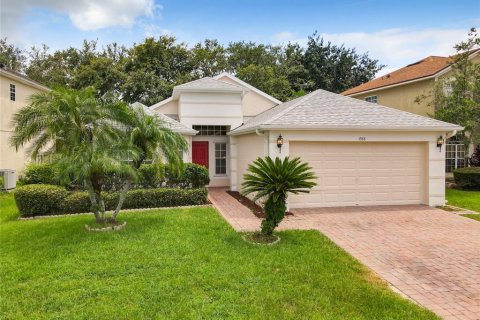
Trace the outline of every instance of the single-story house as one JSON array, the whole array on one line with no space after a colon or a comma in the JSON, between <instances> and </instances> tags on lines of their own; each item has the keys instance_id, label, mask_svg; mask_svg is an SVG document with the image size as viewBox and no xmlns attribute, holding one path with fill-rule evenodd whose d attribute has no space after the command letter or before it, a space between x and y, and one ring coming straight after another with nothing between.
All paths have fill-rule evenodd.
<instances>
[{"instance_id":1,"label":"single-story house","mask_svg":"<svg viewBox=\"0 0 480 320\"><path fill-rule=\"evenodd\" d=\"M379 205L424 204L436 206L445 204L444 169L445 158L444 141L463 128L453 124L325 91L318 90L299 98L283 103L232 75L225 73L215 77L209 77L176 86L171 97L154 105L149 108L170 122L173 129L183 134L191 145L190 151L184 156L185 160L204 165L210 170L211 186L228 187L234 191L241 191L241 184L248 165L258 157L299 157L310 164L318 177L317 186L308 194L290 196L289 208Z\"/></svg>"}]
</instances>

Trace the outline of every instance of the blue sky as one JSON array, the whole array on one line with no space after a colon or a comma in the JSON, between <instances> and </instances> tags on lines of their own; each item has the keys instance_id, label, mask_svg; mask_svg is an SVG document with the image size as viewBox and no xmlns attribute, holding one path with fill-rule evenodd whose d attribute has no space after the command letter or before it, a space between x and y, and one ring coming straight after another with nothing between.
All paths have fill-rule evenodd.
<instances>
[{"instance_id":1,"label":"blue sky","mask_svg":"<svg viewBox=\"0 0 480 320\"><path fill-rule=\"evenodd\" d=\"M225 44L231 41L244 40L277 44L295 40L304 46L308 36L316 30L327 39L335 43L357 48L359 52L369 51L371 56L388 65L383 73L415 61L429 55L444 55L453 53L452 45L464 38L470 26L480 26L480 1L453 0L409 1L379 1L375 0L359 1L293 1L279 0L235 1L231 0L215 1L129 0L2 0L1 5L1 36L24 48L43 43L55 49L81 45L82 39L98 39L100 44L115 42L128 45L141 41L147 36L158 36L162 34L171 34L191 45L206 38L214 38Z\"/></svg>"}]
</instances>

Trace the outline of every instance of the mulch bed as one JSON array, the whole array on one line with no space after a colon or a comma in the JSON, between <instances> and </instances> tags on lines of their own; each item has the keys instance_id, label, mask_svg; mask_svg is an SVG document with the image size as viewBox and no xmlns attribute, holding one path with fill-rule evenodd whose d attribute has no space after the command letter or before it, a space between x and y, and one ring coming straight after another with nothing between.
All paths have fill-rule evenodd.
<instances>
[{"instance_id":1,"label":"mulch bed","mask_svg":"<svg viewBox=\"0 0 480 320\"><path fill-rule=\"evenodd\" d=\"M256 217L260 218L264 218L264 213L263 208L248 198L240 194L239 192L235 191L227 191L227 193L233 197L238 201L245 206L250 209L250 210ZM293 216L293 212L286 212L285 216Z\"/></svg>"}]
</instances>

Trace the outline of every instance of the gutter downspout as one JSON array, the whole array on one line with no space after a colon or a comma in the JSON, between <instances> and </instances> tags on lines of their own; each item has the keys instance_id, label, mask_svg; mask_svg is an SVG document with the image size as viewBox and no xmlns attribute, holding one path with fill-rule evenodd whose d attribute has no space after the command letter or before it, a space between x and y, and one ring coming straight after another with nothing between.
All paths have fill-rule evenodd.
<instances>
[{"instance_id":1,"label":"gutter downspout","mask_svg":"<svg viewBox=\"0 0 480 320\"><path fill-rule=\"evenodd\" d=\"M260 132L258 128L256 130L255 128L255 133L259 136L263 136L264 138L264 145L266 144L266 148L264 147L264 152L267 156L270 155L270 146L269 135L267 136L266 137L265 132Z\"/></svg>"}]
</instances>

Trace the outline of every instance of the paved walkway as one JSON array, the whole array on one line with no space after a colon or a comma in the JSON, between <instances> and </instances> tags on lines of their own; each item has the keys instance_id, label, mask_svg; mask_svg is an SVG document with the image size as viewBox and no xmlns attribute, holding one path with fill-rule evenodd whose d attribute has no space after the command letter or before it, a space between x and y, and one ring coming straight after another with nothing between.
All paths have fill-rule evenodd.
<instances>
[{"instance_id":1,"label":"paved walkway","mask_svg":"<svg viewBox=\"0 0 480 320\"><path fill-rule=\"evenodd\" d=\"M480 222L426 206L416 205L412 206L395 206L293 209L294 217L286 217L278 229L314 229L320 231L353 256L373 270L406 296L446 319L480 319ZM220 188L213 188L209 190L209 199L229 223L238 231L249 231L258 230L261 222L249 210Z\"/></svg>"}]
</instances>

